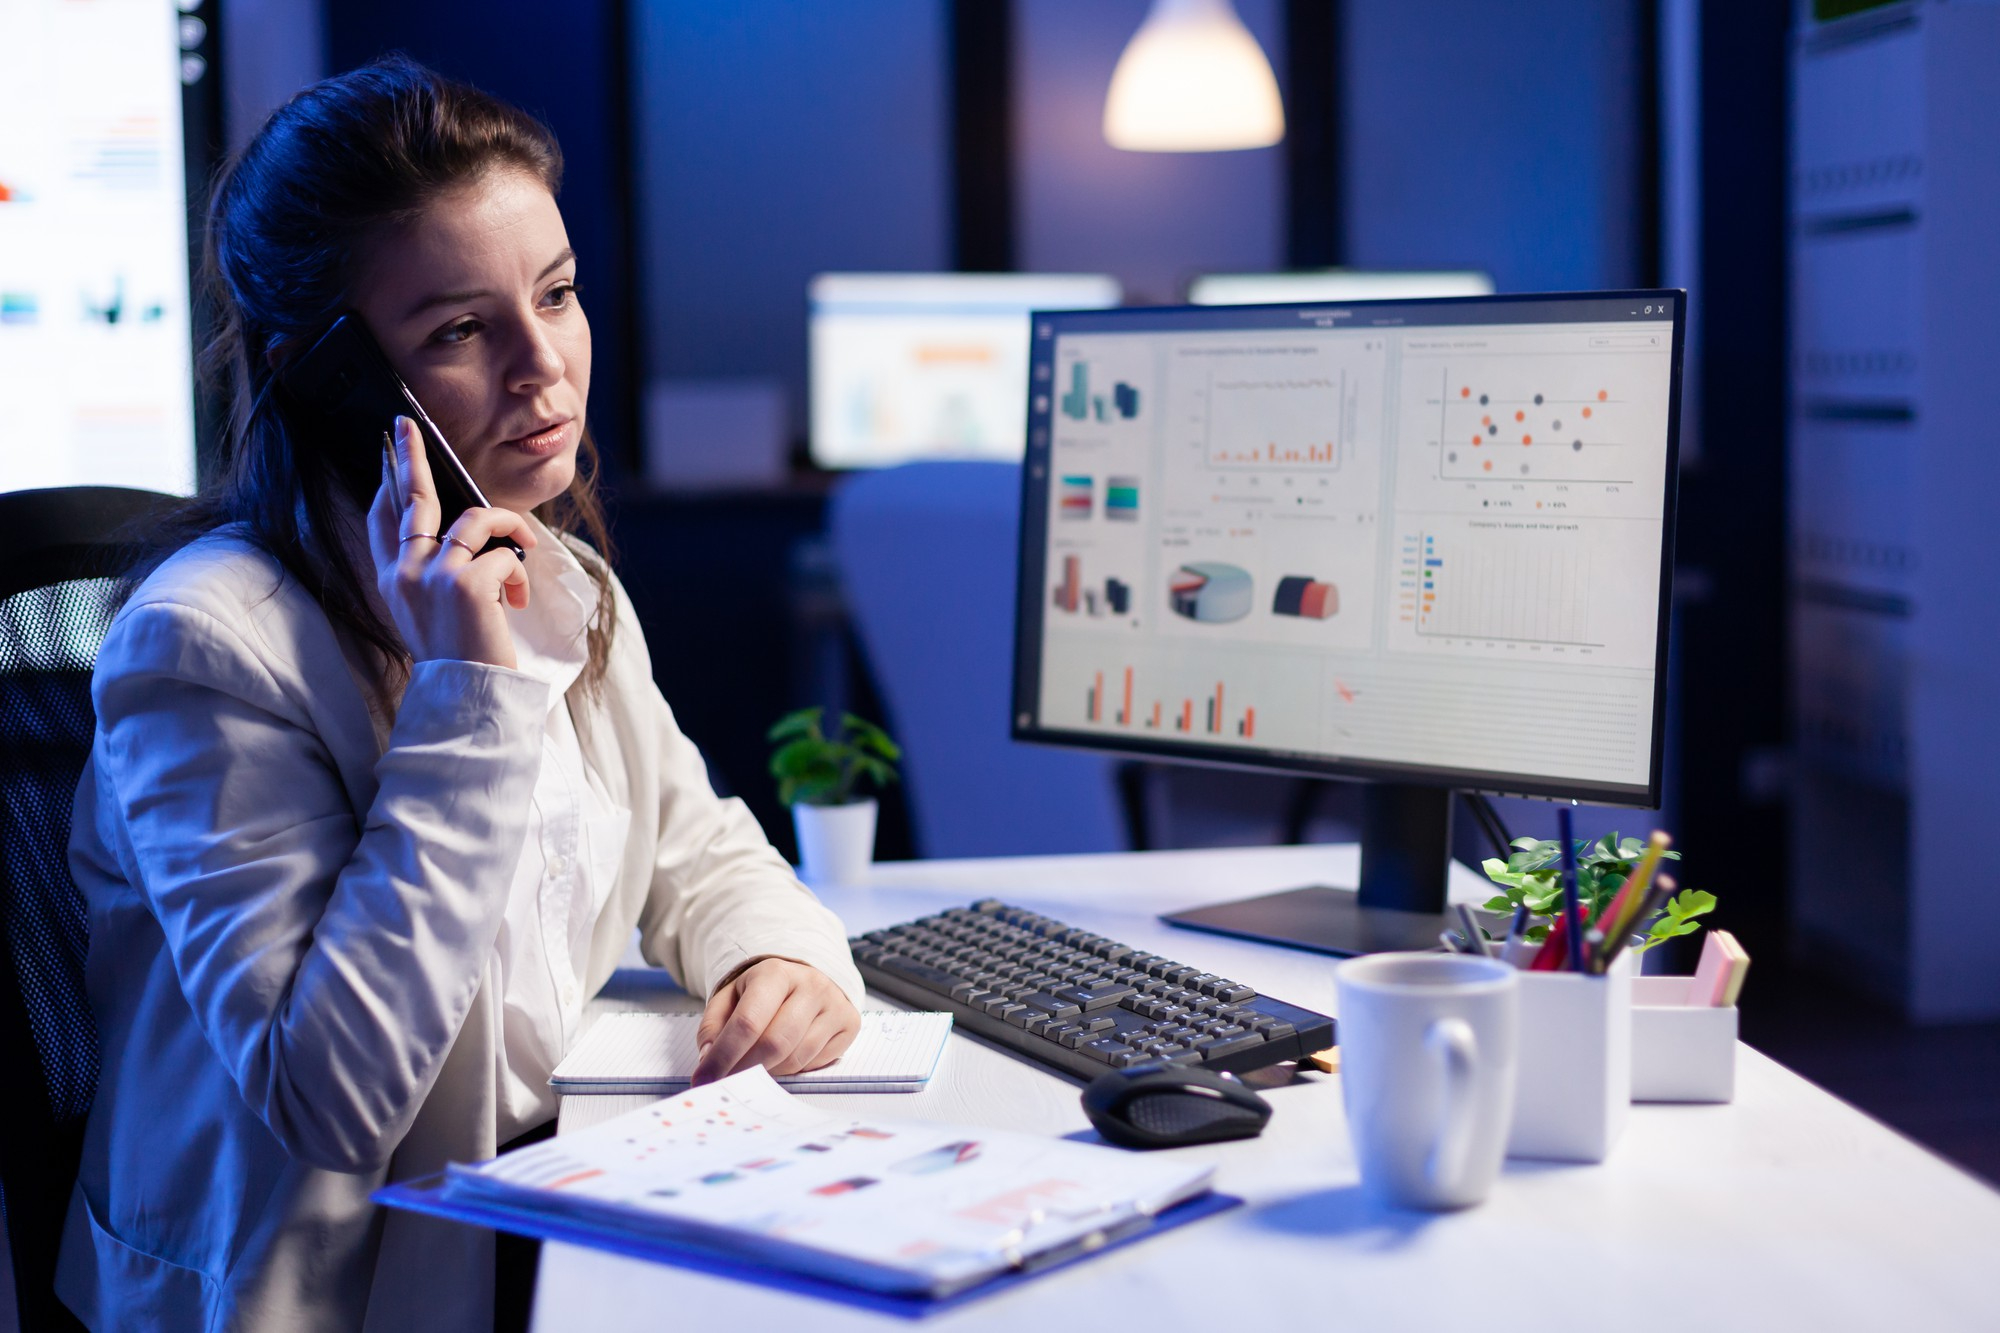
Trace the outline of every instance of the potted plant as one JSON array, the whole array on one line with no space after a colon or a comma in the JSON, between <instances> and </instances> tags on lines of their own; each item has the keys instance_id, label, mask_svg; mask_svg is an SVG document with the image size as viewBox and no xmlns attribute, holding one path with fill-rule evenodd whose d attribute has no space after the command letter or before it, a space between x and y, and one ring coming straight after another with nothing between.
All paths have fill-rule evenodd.
<instances>
[{"instance_id":1,"label":"potted plant","mask_svg":"<svg viewBox=\"0 0 2000 1333\"><path fill-rule=\"evenodd\" d=\"M1555 918L1563 912L1560 842L1523 837L1510 844L1515 850L1504 860L1489 857L1481 868L1503 891L1483 905L1488 912L1510 914L1525 904L1531 916L1525 935L1531 943L1543 943ZM1597 840L1579 840L1576 844L1576 883L1584 920L1593 922L1625 883L1646 850L1645 842L1613 832ZM1715 908L1716 898L1704 890L1684 890L1666 902L1650 923L1633 922L1633 932L1644 936L1631 950L1642 953L1667 940L1700 929L1699 917ZM1666 850L1662 859L1680 860L1678 851Z\"/></svg>"},{"instance_id":2,"label":"potted plant","mask_svg":"<svg viewBox=\"0 0 2000 1333\"><path fill-rule=\"evenodd\" d=\"M896 780L900 749L882 728L844 711L830 732L825 725L826 709L813 706L786 714L766 735L776 746L769 769L778 782L778 798L792 809L804 879L835 884L859 879L872 859L878 807L874 797L856 798L856 786L864 781L878 788Z\"/></svg>"}]
</instances>

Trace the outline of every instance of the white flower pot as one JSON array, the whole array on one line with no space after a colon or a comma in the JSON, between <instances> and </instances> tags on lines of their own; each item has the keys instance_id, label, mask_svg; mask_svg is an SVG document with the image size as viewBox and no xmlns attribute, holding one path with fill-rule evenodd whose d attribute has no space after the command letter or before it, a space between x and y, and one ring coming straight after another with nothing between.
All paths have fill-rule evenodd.
<instances>
[{"instance_id":1,"label":"white flower pot","mask_svg":"<svg viewBox=\"0 0 2000 1333\"><path fill-rule=\"evenodd\" d=\"M872 861L878 806L873 798L835 806L817 806L800 803L792 807L803 878L809 882L840 884L861 879Z\"/></svg>"}]
</instances>

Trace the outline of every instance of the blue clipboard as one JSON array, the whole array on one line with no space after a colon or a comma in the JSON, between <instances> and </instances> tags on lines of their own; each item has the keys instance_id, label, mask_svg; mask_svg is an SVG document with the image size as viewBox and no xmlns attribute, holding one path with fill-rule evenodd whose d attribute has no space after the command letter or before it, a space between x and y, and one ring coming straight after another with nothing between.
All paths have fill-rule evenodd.
<instances>
[{"instance_id":1,"label":"blue clipboard","mask_svg":"<svg viewBox=\"0 0 2000 1333\"><path fill-rule=\"evenodd\" d=\"M711 1274L909 1319L924 1319L1007 1290L1042 1275L1239 1206L1243 1199L1212 1190L1175 1206L1095 1247L1076 1247L1011 1270L948 1296L881 1292L856 1287L700 1247L636 1235L616 1227L486 1201L447 1197L443 1173L380 1188L370 1196L377 1203L446 1219L549 1240L573 1243L692 1271Z\"/></svg>"}]
</instances>

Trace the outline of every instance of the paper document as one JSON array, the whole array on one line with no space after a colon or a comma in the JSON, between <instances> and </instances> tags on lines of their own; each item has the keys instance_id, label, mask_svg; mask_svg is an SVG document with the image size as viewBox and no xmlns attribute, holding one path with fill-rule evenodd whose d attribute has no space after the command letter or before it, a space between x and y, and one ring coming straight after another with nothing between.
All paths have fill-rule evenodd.
<instances>
[{"instance_id":1,"label":"paper document","mask_svg":"<svg viewBox=\"0 0 2000 1333\"><path fill-rule=\"evenodd\" d=\"M549 1083L561 1094L667 1092L688 1086L697 1061L699 1016L621 1013L601 1017L576 1048L553 1070ZM897 1012L863 1012L860 1031L846 1053L826 1068L778 1078L779 1085L804 1091L831 1092L917 1091L934 1075L953 1025L949 1013Z\"/></svg>"},{"instance_id":2,"label":"paper document","mask_svg":"<svg viewBox=\"0 0 2000 1333\"><path fill-rule=\"evenodd\" d=\"M948 1295L1008 1269L1039 1266L1148 1227L1154 1214L1205 1191L1214 1167L1180 1158L1142 1156L1069 1140L896 1118L853 1118L829 1114L790 1095L758 1067L574 1133L523 1149L482 1165L449 1167L447 1193L529 1212L554 1212L709 1253L739 1256L876 1290Z\"/></svg>"}]
</instances>

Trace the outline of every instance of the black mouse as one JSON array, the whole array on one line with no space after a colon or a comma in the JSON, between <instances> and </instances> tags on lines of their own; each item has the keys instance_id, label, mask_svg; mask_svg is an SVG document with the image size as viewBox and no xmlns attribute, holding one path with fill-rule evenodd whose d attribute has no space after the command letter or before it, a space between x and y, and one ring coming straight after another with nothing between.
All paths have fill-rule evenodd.
<instances>
[{"instance_id":1,"label":"black mouse","mask_svg":"<svg viewBox=\"0 0 2000 1333\"><path fill-rule=\"evenodd\" d=\"M1133 1149L1167 1148L1254 1137L1261 1132L1272 1114L1270 1103L1232 1076L1199 1068L1147 1062L1106 1073L1087 1085L1081 1103L1094 1128L1109 1142Z\"/></svg>"}]
</instances>

